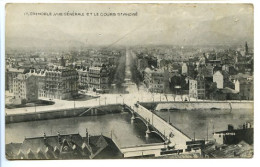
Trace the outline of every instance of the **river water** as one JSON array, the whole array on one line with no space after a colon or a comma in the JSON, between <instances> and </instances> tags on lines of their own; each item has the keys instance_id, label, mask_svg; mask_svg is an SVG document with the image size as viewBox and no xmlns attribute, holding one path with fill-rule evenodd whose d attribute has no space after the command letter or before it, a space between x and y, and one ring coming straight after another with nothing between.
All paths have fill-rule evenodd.
<instances>
[{"instance_id":1,"label":"river water","mask_svg":"<svg viewBox=\"0 0 260 167\"><path fill-rule=\"evenodd\" d=\"M207 139L207 132L208 134L208 139L212 139L213 135L212 133L218 131L227 130L228 124L232 124L235 128L239 128L243 123L248 122L253 123L253 109L233 109L232 111L228 110L183 110L161 111L155 111L157 115L161 116L165 120L168 122L170 121L173 125L189 136L189 137L194 138L194 131L195 133L195 139Z\"/></svg>"},{"instance_id":2,"label":"river water","mask_svg":"<svg viewBox=\"0 0 260 167\"><path fill-rule=\"evenodd\" d=\"M82 136L85 136L86 127L90 135L100 135L101 133L106 136L111 136L111 130L112 132L112 137L116 138L117 144L121 147L133 146L138 145L152 143L156 143L163 142L160 137L155 134L151 134L147 139L145 136L146 126L139 120L131 121L131 115L128 113L120 113L116 114L111 114L95 116L90 116L70 118L57 119L37 121L27 122L18 123L6 124L6 143L15 142L22 143L25 137L34 137L43 136L44 131L48 135L56 135L58 131L61 134L65 134L78 133Z\"/></svg>"},{"instance_id":3,"label":"river water","mask_svg":"<svg viewBox=\"0 0 260 167\"><path fill-rule=\"evenodd\" d=\"M113 131L112 137L116 137L118 143L120 147L124 147L145 144L163 142L158 135L152 133L147 139L145 136L146 126L139 120L131 121L131 115L128 113L119 113L117 114L110 114L98 116L92 116L69 118L47 120L27 122L6 124L6 143L15 142L23 142L25 137L34 137L43 136L44 131L48 135L56 135L58 131L62 134L78 133L85 137L86 127L90 135L100 135L101 133L107 136L111 136L111 131ZM253 110L231 110L191 110L193 111L185 110L175 111L158 111L155 113L168 121L192 138L194 137L194 131L196 139L206 139L208 130L208 138L211 139L214 131L219 131L227 129L228 124L232 124L236 128L243 124L245 122L253 122Z\"/></svg>"}]
</instances>

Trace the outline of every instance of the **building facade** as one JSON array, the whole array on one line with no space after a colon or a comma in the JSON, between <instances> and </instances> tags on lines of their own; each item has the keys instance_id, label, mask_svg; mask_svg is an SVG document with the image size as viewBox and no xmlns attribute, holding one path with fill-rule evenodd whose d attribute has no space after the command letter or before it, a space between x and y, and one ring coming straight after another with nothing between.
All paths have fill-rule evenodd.
<instances>
[{"instance_id":1,"label":"building facade","mask_svg":"<svg viewBox=\"0 0 260 167\"><path fill-rule=\"evenodd\" d=\"M218 90L219 89L223 89L224 87L224 77L220 71L216 71L218 72L214 73L213 78L213 83L214 81L217 85Z\"/></svg>"},{"instance_id":2,"label":"building facade","mask_svg":"<svg viewBox=\"0 0 260 167\"><path fill-rule=\"evenodd\" d=\"M88 88L89 80L89 70L85 69L87 70L80 69L79 71L78 69L79 81L79 88L82 89L87 89Z\"/></svg>"},{"instance_id":3,"label":"building facade","mask_svg":"<svg viewBox=\"0 0 260 167\"><path fill-rule=\"evenodd\" d=\"M205 80L204 76L200 75L199 74L196 78L197 82L197 91L198 99L205 99L205 93L206 95L205 86Z\"/></svg>"},{"instance_id":4,"label":"building facade","mask_svg":"<svg viewBox=\"0 0 260 167\"><path fill-rule=\"evenodd\" d=\"M90 88L98 90L99 89L106 92L109 90L108 73L109 73L107 68L103 66L104 67L93 67L89 68L89 75L88 73L89 79L89 86L88 84L89 88Z\"/></svg>"},{"instance_id":5,"label":"building facade","mask_svg":"<svg viewBox=\"0 0 260 167\"><path fill-rule=\"evenodd\" d=\"M45 83L45 70L40 70L38 71L34 69L31 69L29 73L27 73L36 77L38 82L38 97L46 97L45 91L46 93L45 86L46 86Z\"/></svg>"},{"instance_id":6,"label":"building facade","mask_svg":"<svg viewBox=\"0 0 260 167\"><path fill-rule=\"evenodd\" d=\"M17 77L19 73L20 74L23 74L25 70L24 69L8 68L6 71L6 77L7 75L6 80L5 82L7 83L7 87L10 93L13 93L13 79Z\"/></svg>"},{"instance_id":7,"label":"building facade","mask_svg":"<svg viewBox=\"0 0 260 167\"><path fill-rule=\"evenodd\" d=\"M194 98L196 98L197 100L198 96L197 81L198 80L189 80L189 97Z\"/></svg>"},{"instance_id":8,"label":"building facade","mask_svg":"<svg viewBox=\"0 0 260 167\"><path fill-rule=\"evenodd\" d=\"M189 83L189 96L193 98L200 99L205 99L205 92L206 94L205 87L205 80L204 76L200 75L198 75L195 80L191 80L190 78Z\"/></svg>"},{"instance_id":9,"label":"building facade","mask_svg":"<svg viewBox=\"0 0 260 167\"><path fill-rule=\"evenodd\" d=\"M13 90L15 102L13 103L23 103L30 102L38 100L38 82L37 77L29 73L25 74L18 74L18 76L13 79Z\"/></svg>"},{"instance_id":10,"label":"building facade","mask_svg":"<svg viewBox=\"0 0 260 167\"><path fill-rule=\"evenodd\" d=\"M182 68L182 74L186 74L187 76L188 72L188 67L186 63L183 63Z\"/></svg>"},{"instance_id":11,"label":"building facade","mask_svg":"<svg viewBox=\"0 0 260 167\"><path fill-rule=\"evenodd\" d=\"M253 82L252 80L247 80L243 79L245 80L236 80L235 83L235 90L239 92L240 99L243 100L252 100L254 99L254 95Z\"/></svg>"},{"instance_id":12,"label":"building facade","mask_svg":"<svg viewBox=\"0 0 260 167\"><path fill-rule=\"evenodd\" d=\"M45 96L49 98L60 99L66 99L73 98L78 95L78 74L76 70L62 67L58 68L60 69L50 70L45 72L45 79L46 89Z\"/></svg>"},{"instance_id":13,"label":"building facade","mask_svg":"<svg viewBox=\"0 0 260 167\"><path fill-rule=\"evenodd\" d=\"M162 69L152 70L148 68L146 68L144 72L144 82L150 92L157 93L162 93L167 92L168 86L169 88L169 72L166 70Z\"/></svg>"}]
</instances>

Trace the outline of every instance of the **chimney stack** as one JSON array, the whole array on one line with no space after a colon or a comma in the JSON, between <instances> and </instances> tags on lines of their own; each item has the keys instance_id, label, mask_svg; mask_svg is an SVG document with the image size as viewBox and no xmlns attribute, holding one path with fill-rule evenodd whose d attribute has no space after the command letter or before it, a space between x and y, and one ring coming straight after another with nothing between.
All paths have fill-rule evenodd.
<instances>
[{"instance_id":1,"label":"chimney stack","mask_svg":"<svg viewBox=\"0 0 260 167\"><path fill-rule=\"evenodd\" d=\"M58 140L59 144L62 144L61 137L59 132L57 132Z\"/></svg>"},{"instance_id":2,"label":"chimney stack","mask_svg":"<svg viewBox=\"0 0 260 167\"><path fill-rule=\"evenodd\" d=\"M86 129L86 137L87 143L89 146L89 135L87 127Z\"/></svg>"},{"instance_id":3,"label":"chimney stack","mask_svg":"<svg viewBox=\"0 0 260 167\"><path fill-rule=\"evenodd\" d=\"M44 142L45 145L47 142L46 138L46 134L45 131L43 136Z\"/></svg>"}]
</instances>

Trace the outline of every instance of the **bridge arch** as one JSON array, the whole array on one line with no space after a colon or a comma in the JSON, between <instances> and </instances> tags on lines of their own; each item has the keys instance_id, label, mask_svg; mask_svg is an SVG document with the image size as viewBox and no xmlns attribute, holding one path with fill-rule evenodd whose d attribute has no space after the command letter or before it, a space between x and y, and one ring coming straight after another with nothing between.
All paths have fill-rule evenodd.
<instances>
[{"instance_id":1,"label":"bridge arch","mask_svg":"<svg viewBox=\"0 0 260 167\"><path fill-rule=\"evenodd\" d=\"M136 116L135 119L138 119L142 121L140 122L143 122L145 126L148 126L148 123L144 120L141 118Z\"/></svg>"},{"instance_id":2,"label":"bridge arch","mask_svg":"<svg viewBox=\"0 0 260 167\"><path fill-rule=\"evenodd\" d=\"M164 141L166 141L166 137L162 135L156 131L152 130L154 131L151 131L151 133L155 133L156 134Z\"/></svg>"}]
</instances>

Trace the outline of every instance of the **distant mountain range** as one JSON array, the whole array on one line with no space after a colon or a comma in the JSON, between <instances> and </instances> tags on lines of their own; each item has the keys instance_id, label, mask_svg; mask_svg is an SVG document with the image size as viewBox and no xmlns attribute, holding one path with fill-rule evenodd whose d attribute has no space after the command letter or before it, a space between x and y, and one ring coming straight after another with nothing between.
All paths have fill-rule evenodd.
<instances>
[{"instance_id":1,"label":"distant mountain range","mask_svg":"<svg viewBox=\"0 0 260 167\"><path fill-rule=\"evenodd\" d=\"M237 16L230 16L214 20L208 20L200 22L196 22L196 20L184 20L176 23L172 23L172 27L167 25L168 27L167 31L158 31L140 30L131 34L127 35L123 38L121 37L128 32L122 32L120 33L111 31L104 33L88 33L87 29L85 33L81 34L76 31L72 33L66 33L61 29L57 28L54 24L53 26L48 25L44 26L22 25L18 25L16 30L7 28L6 33L6 48L25 48L29 47L44 48L70 48L85 47L91 45L109 45L115 41L115 45L138 45L153 44L164 45L162 44L171 45L230 45L240 45L246 41L252 46L254 37L253 28L253 19L251 15L239 15ZM172 33L169 27L173 29Z\"/></svg>"}]
</instances>

